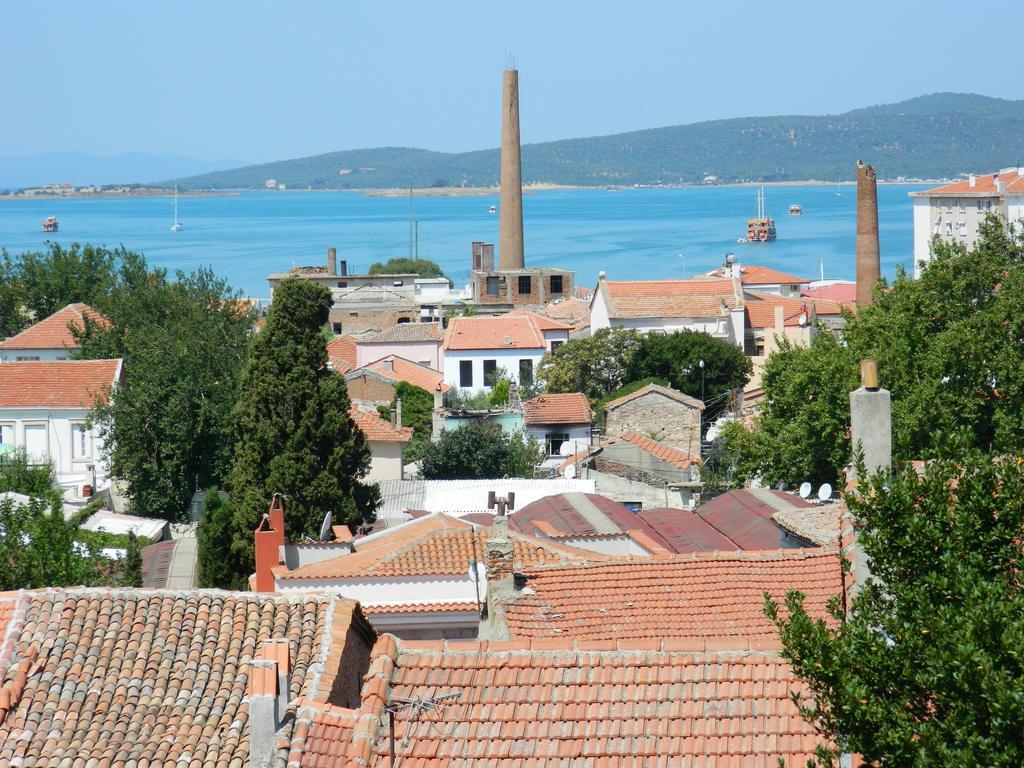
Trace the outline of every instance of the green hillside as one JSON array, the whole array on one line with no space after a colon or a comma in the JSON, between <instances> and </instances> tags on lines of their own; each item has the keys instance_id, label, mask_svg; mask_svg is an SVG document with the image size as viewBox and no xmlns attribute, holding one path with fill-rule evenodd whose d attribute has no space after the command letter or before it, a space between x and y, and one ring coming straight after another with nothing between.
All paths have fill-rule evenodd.
<instances>
[{"instance_id":1,"label":"green hillside","mask_svg":"<svg viewBox=\"0 0 1024 768\"><path fill-rule=\"evenodd\" d=\"M884 179L899 176L922 178L949 177L968 170L982 172L1024 161L1024 100L1005 100L970 94L940 93L911 99L900 103L862 108L838 115L754 117L711 121L611 135L525 145L522 150L524 183L591 185L697 182L710 173L722 181L761 180L852 179L856 159L872 163ZM343 151L204 174L177 180L186 189L260 189L271 178L292 188L334 189L497 185L500 159L497 149L455 154L390 147Z\"/></svg>"}]
</instances>

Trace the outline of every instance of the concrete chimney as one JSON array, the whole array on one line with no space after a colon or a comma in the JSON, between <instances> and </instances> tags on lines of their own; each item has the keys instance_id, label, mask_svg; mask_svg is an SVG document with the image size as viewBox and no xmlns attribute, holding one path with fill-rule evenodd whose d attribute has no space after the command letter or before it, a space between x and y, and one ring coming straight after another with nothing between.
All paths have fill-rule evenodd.
<instances>
[{"instance_id":1,"label":"concrete chimney","mask_svg":"<svg viewBox=\"0 0 1024 768\"><path fill-rule=\"evenodd\" d=\"M865 469L869 476L877 471L887 472L891 467L892 444L891 427L891 397L889 391L879 387L876 360L861 360L861 387L850 394L851 420L851 434L853 451L863 450ZM855 466L849 475L852 480L857 480Z\"/></svg>"},{"instance_id":2,"label":"concrete chimney","mask_svg":"<svg viewBox=\"0 0 1024 768\"><path fill-rule=\"evenodd\" d=\"M509 630L499 605L515 595L514 562L514 550L508 531L508 517L500 513L494 517L488 537L485 542L485 560L487 583L487 620L481 627L481 635L491 640L510 640Z\"/></svg>"},{"instance_id":3,"label":"concrete chimney","mask_svg":"<svg viewBox=\"0 0 1024 768\"><path fill-rule=\"evenodd\" d=\"M327 251L327 271L329 275L333 276L337 275L336 252L336 248L330 246Z\"/></svg>"},{"instance_id":4,"label":"concrete chimney","mask_svg":"<svg viewBox=\"0 0 1024 768\"><path fill-rule=\"evenodd\" d=\"M403 425L402 416L402 400L400 397L396 399L396 427L400 429Z\"/></svg>"},{"instance_id":5,"label":"concrete chimney","mask_svg":"<svg viewBox=\"0 0 1024 768\"><path fill-rule=\"evenodd\" d=\"M969 188L976 188L976 175L972 173L968 175Z\"/></svg>"},{"instance_id":6,"label":"concrete chimney","mask_svg":"<svg viewBox=\"0 0 1024 768\"><path fill-rule=\"evenodd\" d=\"M856 235L856 301L859 306L866 306L872 302L872 290L880 276L880 261L876 174L873 167L857 161L857 212Z\"/></svg>"},{"instance_id":7,"label":"concrete chimney","mask_svg":"<svg viewBox=\"0 0 1024 768\"><path fill-rule=\"evenodd\" d=\"M277 739L277 732L281 724L281 713L278 709L278 663L272 659L256 658L249 662L248 698L249 702L249 768L260 768L268 764Z\"/></svg>"},{"instance_id":8,"label":"concrete chimney","mask_svg":"<svg viewBox=\"0 0 1024 768\"><path fill-rule=\"evenodd\" d=\"M514 69L506 69L503 73L502 130L500 182L499 261L501 270L524 269L523 219L522 214L522 185L519 110L518 71Z\"/></svg>"}]
</instances>

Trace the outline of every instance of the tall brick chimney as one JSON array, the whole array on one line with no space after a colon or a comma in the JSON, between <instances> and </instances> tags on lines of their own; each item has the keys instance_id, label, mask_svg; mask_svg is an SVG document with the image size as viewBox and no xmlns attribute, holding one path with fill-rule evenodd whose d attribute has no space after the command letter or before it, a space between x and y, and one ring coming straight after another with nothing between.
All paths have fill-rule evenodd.
<instances>
[{"instance_id":1,"label":"tall brick chimney","mask_svg":"<svg viewBox=\"0 0 1024 768\"><path fill-rule=\"evenodd\" d=\"M880 277L880 261L876 174L873 167L857 160L857 209L856 232L856 301L858 305L863 306L871 303L873 287Z\"/></svg>"},{"instance_id":2,"label":"tall brick chimney","mask_svg":"<svg viewBox=\"0 0 1024 768\"><path fill-rule=\"evenodd\" d=\"M524 268L523 218L522 213L522 186L519 111L518 74L517 69L505 69L503 75L502 126L499 237L499 266L503 270Z\"/></svg>"},{"instance_id":3,"label":"tall brick chimney","mask_svg":"<svg viewBox=\"0 0 1024 768\"><path fill-rule=\"evenodd\" d=\"M284 505L282 497L276 493L268 512L262 519L254 533L255 557L255 592L275 592L275 584L273 569L280 564L280 548L285 544L284 513Z\"/></svg>"}]
</instances>

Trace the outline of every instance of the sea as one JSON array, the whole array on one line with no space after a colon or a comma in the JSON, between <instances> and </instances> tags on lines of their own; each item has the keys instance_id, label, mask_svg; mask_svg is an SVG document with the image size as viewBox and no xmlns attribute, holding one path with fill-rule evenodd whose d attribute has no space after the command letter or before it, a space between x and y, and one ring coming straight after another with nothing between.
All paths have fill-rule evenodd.
<instances>
[{"instance_id":1,"label":"sea","mask_svg":"<svg viewBox=\"0 0 1024 768\"><path fill-rule=\"evenodd\" d=\"M144 253L151 265L188 272L207 265L247 297L268 297L267 275L300 266L325 264L327 247L334 246L352 273L364 273L373 262L413 254L437 262L458 286L468 279L472 241L497 242L499 217L488 210L499 203L496 195L376 197L353 191L325 192L271 191L221 195L178 197L182 231L172 232L172 198L0 199L0 246L13 254L44 248L46 241L126 247ZM756 209L755 187L648 188L545 190L523 195L526 266L555 266L576 271L576 284L593 286L601 270L612 280L682 277L714 269L732 252L740 263L757 263L808 279L854 279L856 188L852 185L802 185L766 187L766 212L776 220L778 239L770 243L736 243ZM900 267L912 272L912 205L907 193L927 186L884 184L878 190L882 274L892 278ZM42 233L40 224L50 214L59 219L59 233ZM802 206L803 216L786 215L791 203Z\"/></svg>"}]
</instances>

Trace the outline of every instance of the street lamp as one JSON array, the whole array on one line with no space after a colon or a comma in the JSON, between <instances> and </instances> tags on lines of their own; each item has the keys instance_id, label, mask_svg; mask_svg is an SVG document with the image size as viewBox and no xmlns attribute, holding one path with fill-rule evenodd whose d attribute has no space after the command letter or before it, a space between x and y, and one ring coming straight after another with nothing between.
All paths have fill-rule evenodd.
<instances>
[{"instance_id":1,"label":"street lamp","mask_svg":"<svg viewBox=\"0 0 1024 768\"><path fill-rule=\"evenodd\" d=\"M701 401L704 402L704 374L705 364L703 359L699 359L699 365L701 372Z\"/></svg>"}]
</instances>

